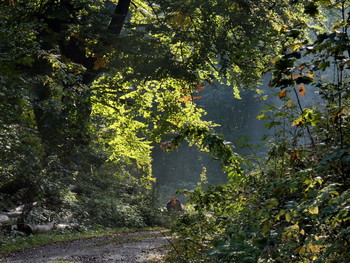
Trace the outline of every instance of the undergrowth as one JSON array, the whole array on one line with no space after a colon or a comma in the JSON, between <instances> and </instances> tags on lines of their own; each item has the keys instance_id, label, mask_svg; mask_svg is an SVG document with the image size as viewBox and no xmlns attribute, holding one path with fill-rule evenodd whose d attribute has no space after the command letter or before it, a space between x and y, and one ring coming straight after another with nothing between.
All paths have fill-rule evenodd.
<instances>
[{"instance_id":1,"label":"undergrowth","mask_svg":"<svg viewBox=\"0 0 350 263\"><path fill-rule=\"evenodd\" d=\"M267 127L273 130L274 134L268 141L269 151L265 159L256 159L248 165L249 169L244 172L233 170L228 173L228 180L227 184L207 187L203 184L188 193L189 199L189 209L179 219L172 229L176 238L177 253L168 254L168 262L237 262L241 263L266 262L299 262L346 263L350 257L350 136L349 132L350 102L349 76L350 56L348 45L348 21L344 5L340 7L342 20L336 21L328 33L319 34L313 43L297 40L298 27L287 31L285 52L275 61L270 86L282 89L277 94L282 104L266 110L258 118L269 120ZM311 106L307 105L304 98L306 93L318 94L318 103Z\"/></svg>"}]
</instances>

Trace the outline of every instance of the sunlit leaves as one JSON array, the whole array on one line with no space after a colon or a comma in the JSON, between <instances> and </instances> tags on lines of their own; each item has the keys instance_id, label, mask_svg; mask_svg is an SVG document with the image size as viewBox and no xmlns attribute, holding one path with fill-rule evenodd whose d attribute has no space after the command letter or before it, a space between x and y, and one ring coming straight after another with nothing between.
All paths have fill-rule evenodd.
<instances>
[{"instance_id":1,"label":"sunlit leaves","mask_svg":"<svg viewBox=\"0 0 350 263\"><path fill-rule=\"evenodd\" d=\"M205 125L200 119L203 112L196 108L195 104L191 103L193 99L198 99L189 95L183 95L190 90L183 87L189 84L183 81L169 78L161 81L147 81L141 83L126 81L128 74L133 74L133 70L123 75L119 74L115 76L101 76L99 80L95 81L94 90L95 88L94 107L93 115L102 119L104 124L102 129L97 129L101 133L102 141L107 142L110 146L108 150L113 153L111 158L118 159L124 156L135 160L142 166L149 166L151 162L151 143L155 142L159 143L163 137L171 133L180 132L182 126L186 123L193 123ZM166 151L173 149L175 145L165 142L160 145ZM100 89L108 83L116 85L116 89Z\"/></svg>"}]
</instances>

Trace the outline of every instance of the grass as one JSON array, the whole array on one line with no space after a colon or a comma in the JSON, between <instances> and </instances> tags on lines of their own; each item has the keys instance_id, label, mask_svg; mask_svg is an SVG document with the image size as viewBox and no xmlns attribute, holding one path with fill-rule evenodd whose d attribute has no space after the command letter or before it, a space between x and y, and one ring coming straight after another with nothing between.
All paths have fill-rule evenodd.
<instances>
[{"instance_id":1,"label":"grass","mask_svg":"<svg viewBox=\"0 0 350 263\"><path fill-rule=\"evenodd\" d=\"M116 228L112 229L104 228L99 228L101 229L88 230L84 232L76 232L60 231L43 234L32 235L26 236L22 236L7 238L0 236L0 255L4 255L20 250L27 248L39 247L45 245L51 244L59 242L71 241L79 239L85 239L94 237L98 237L115 234L119 233L128 232L139 230L154 230L160 228L145 228L141 229L129 228ZM129 240L125 240L125 244Z\"/></svg>"}]
</instances>

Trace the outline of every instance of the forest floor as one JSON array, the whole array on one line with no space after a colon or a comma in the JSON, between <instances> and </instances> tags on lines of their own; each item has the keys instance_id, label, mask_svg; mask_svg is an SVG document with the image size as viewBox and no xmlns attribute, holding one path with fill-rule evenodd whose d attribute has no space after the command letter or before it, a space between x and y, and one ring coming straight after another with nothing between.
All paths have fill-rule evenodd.
<instances>
[{"instance_id":1,"label":"forest floor","mask_svg":"<svg viewBox=\"0 0 350 263\"><path fill-rule=\"evenodd\" d=\"M108 235L100 237L96 237L71 241L55 243L40 247L25 249L11 254L6 257L0 257L0 263L46 263L50 262L55 263L90 263L95 262L100 263L111 262L128 262L132 263L147 262L162 262L162 259L170 245L169 239L166 236L167 230L145 230Z\"/></svg>"}]
</instances>

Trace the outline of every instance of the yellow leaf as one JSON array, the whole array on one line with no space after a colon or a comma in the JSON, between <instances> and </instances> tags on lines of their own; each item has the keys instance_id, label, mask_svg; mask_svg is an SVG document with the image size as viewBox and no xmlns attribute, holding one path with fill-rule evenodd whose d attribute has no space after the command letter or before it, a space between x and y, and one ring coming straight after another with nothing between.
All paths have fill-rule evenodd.
<instances>
[{"instance_id":1,"label":"yellow leaf","mask_svg":"<svg viewBox=\"0 0 350 263\"><path fill-rule=\"evenodd\" d=\"M286 105L288 108L292 107L293 106L292 101L292 99L289 99Z\"/></svg>"},{"instance_id":2,"label":"yellow leaf","mask_svg":"<svg viewBox=\"0 0 350 263\"><path fill-rule=\"evenodd\" d=\"M280 218L283 214L284 216L286 212L285 210L280 210L277 216L276 217L277 220L280 220Z\"/></svg>"},{"instance_id":3,"label":"yellow leaf","mask_svg":"<svg viewBox=\"0 0 350 263\"><path fill-rule=\"evenodd\" d=\"M286 229L295 230L299 230L299 225L297 224L295 224L291 226Z\"/></svg>"},{"instance_id":4,"label":"yellow leaf","mask_svg":"<svg viewBox=\"0 0 350 263\"><path fill-rule=\"evenodd\" d=\"M310 242L307 246L307 248L310 252L315 253L319 252L320 250L320 245L314 245L311 243Z\"/></svg>"},{"instance_id":5,"label":"yellow leaf","mask_svg":"<svg viewBox=\"0 0 350 263\"><path fill-rule=\"evenodd\" d=\"M303 125L305 122L301 119L300 118L295 120L292 122L292 127L295 126Z\"/></svg>"},{"instance_id":6,"label":"yellow leaf","mask_svg":"<svg viewBox=\"0 0 350 263\"><path fill-rule=\"evenodd\" d=\"M309 213L312 214L318 214L319 212L319 208L316 206L312 207L311 206L308 210Z\"/></svg>"},{"instance_id":7,"label":"yellow leaf","mask_svg":"<svg viewBox=\"0 0 350 263\"><path fill-rule=\"evenodd\" d=\"M300 85L299 88L299 92L301 96L305 96L306 92L306 90L304 86L302 85Z\"/></svg>"},{"instance_id":8,"label":"yellow leaf","mask_svg":"<svg viewBox=\"0 0 350 263\"><path fill-rule=\"evenodd\" d=\"M259 120L263 120L265 118L265 114L261 114L262 115L258 115L256 118Z\"/></svg>"}]
</instances>

